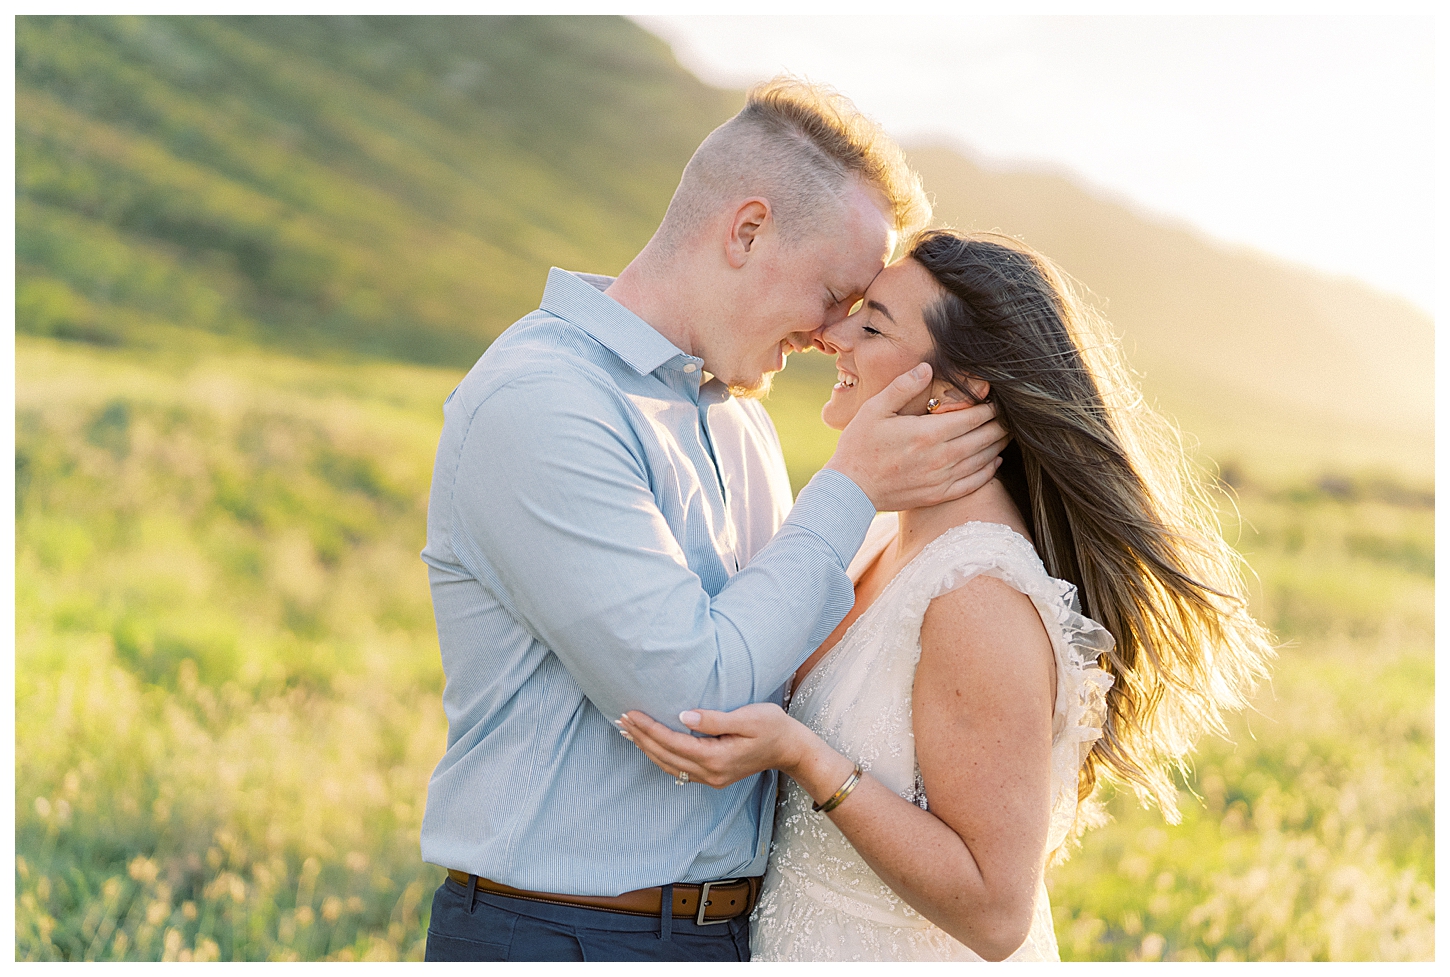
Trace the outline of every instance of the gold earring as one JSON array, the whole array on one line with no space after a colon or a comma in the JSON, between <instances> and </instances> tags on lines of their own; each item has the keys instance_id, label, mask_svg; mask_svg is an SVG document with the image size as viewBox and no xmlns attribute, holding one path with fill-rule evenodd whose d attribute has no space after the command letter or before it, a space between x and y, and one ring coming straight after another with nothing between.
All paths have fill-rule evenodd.
<instances>
[{"instance_id":1,"label":"gold earring","mask_svg":"<svg viewBox=\"0 0 1450 977\"><path fill-rule=\"evenodd\" d=\"M932 413L940 406L941 402L938 398L933 397L928 400L926 406L927 413Z\"/></svg>"}]
</instances>

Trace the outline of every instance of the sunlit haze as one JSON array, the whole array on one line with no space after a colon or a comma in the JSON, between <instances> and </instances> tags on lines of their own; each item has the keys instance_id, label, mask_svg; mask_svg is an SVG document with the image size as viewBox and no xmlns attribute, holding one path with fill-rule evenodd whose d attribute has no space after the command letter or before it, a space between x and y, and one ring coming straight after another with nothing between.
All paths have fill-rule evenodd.
<instances>
[{"instance_id":1,"label":"sunlit haze","mask_svg":"<svg viewBox=\"0 0 1450 977\"><path fill-rule=\"evenodd\" d=\"M991 165L1049 167L1069 172L1094 189L1193 224L1224 241L1243 244L1329 272L1349 274L1432 310L1434 301L1434 174L1433 21L1426 17L887 17L853 16L681 16L637 18L641 24L669 41L681 62L712 85L742 87L783 70L840 88L905 144L947 141Z\"/></svg>"}]
</instances>

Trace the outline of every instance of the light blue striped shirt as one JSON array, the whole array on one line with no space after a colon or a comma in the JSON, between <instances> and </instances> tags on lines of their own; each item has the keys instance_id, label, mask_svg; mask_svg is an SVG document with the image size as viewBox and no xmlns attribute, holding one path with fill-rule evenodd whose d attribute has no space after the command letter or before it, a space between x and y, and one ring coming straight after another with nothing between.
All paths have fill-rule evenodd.
<instances>
[{"instance_id":1,"label":"light blue striped shirt","mask_svg":"<svg viewBox=\"0 0 1450 977\"><path fill-rule=\"evenodd\" d=\"M855 598L846 570L875 512L852 480L831 470L819 472L793 505L775 428L760 403L732 397L717 379L701 385L702 364L602 292L610 279L551 270L541 305L496 340L446 401L430 497L425 551L446 681L443 702L449 725L447 750L431 777L421 835L423 860L525 889L606 896L647 886L763 874L772 827L775 774L755 776L720 791L693 783L680 788L620 735L610 720L636 708L678 728L677 713L695 707L726 710L780 697L790 675L843 618Z\"/></svg>"}]
</instances>

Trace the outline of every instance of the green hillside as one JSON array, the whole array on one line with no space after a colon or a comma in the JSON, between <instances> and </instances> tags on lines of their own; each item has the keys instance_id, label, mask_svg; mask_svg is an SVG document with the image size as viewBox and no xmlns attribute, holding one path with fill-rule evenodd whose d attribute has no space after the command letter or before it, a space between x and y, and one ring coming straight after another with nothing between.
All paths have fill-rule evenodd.
<instances>
[{"instance_id":1,"label":"green hillside","mask_svg":"<svg viewBox=\"0 0 1450 977\"><path fill-rule=\"evenodd\" d=\"M739 105L742 95L708 88L678 66L661 40L618 18L74 18L17 18L16 330L99 345L195 351L241 341L312 356L370 357L466 368L505 325L535 306L549 265L616 272L650 235L695 144ZM1220 462L1296 475L1372 465L1424 483L1430 475L1431 323L1414 308L1349 281L1332 280L1156 222L1058 176L986 171L949 149L926 147L913 152L944 221L1017 233L1061 262L1101 299L1152 393ZM798 481L828 455L833 440L804 408L825 397L833 374L822 358L800 357L780 380L776 414L799 453Z\"/></svg>"},{"instance_id":2,"label":"green hillside","mask_svg":"<svg viewBox=\"0 0 1450 977\"><path fill-rule=\"evenodd\" d=\"M619 270L652 233L689 155L704 135L738 107L740 97L705 87L676 65L664 44L622 18L73 18L17 18L17 330L105 344L195 344L204 332L316 354L337 351L464 367L511 321L536 305L550 264L607 272Z\"/></svg>"}]
</instances>

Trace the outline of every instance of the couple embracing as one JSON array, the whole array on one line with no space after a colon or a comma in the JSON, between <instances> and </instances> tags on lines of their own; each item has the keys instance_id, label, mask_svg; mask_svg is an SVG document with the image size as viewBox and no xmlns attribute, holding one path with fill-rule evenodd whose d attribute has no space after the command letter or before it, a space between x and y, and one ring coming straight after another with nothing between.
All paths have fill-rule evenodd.
<instances>
[{"instance_id":1,"label":"couple embracing","mask_svg":"<svg viewBox=\"0 0 1450 977\"><path fill-rule=\"evenodd\" d=\"M551 270L540 307L506 330L449 397L435 466L425 551L446 679L447 750L429 782L422 857L449 870L432 903L428 960L949 960L1058 958L1043 871L1091 819L1093 785L1104 775L1176 818L1172 766L1248 692L1270 653L1264 632L1245 611L1240 573L1171 430L1143 407L1110 337L1049 262L1011 239L920 228L930 208L898 148L842 96L786 78L752 90L745 109L706 138L688 165L657 234L617 279ZM833 457L793 501L778 438L758 398L791 352L814 348L835 356L840 377L821 416L842 434Z\"/></svg>"}]
</instances>

